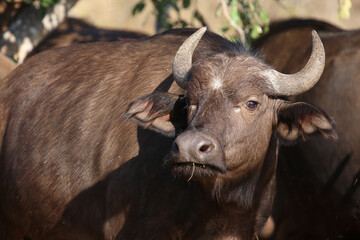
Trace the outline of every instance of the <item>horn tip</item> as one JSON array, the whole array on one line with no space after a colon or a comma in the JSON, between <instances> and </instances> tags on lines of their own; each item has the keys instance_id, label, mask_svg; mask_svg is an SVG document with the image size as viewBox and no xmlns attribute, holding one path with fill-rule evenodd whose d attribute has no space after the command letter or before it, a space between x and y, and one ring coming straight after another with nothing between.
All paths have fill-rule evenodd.
<instances>
[{"instance_id":1,"label":"horn tip","mask_svg":"<svg viewBox=\"0 0 360 240\"><path fill-rule=\"evenodd\" d=\"M207 30L207 26L202 26L204 27L198 28L200 29L196 31L202 34L204 34Z\"/></svg>"},{"instance_id":2,"label":"horn tip","mask_svg":"<svg viewBox=\"0 0 360 240\"><path fill-rule=\"evenodd\" d=\"M314 39L319 39L320 38L319 35L316 30L313 29L311 32L313 40Z\"/></svg>"}]
</instances>

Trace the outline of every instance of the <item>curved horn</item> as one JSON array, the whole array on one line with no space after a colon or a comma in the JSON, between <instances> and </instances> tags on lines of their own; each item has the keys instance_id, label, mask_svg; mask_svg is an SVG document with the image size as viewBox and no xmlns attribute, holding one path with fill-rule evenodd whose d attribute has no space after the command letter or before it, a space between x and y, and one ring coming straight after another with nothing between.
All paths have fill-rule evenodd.
<instances>
[{"instance_id":1,"label":"curved horn","mask_svg":"<svg viewBox=\"0 0 360 240\"><path fill-rule=\"evenodd\" d=\"M291 96L299 94L304 92L312 88L317 82L320 78L324 69L325 65L325 51L323 45L319 36L315 30L312 30L312 52L310 58L304 68L298 72L294 74L284 74L272 69L265 70L263 74L275 90L274 94L278 96Z\"/></svg>"},{"instance_id":2,"label":"curved horn","mask_svg":"<svg viewBox=\"0 0 360 240\"><path fill-rule=\"evenodd\" d=\"M192 65L192 56L195 49L203 35L206 31L208 27L202 27L194 33L181 45L176 54L172 65L172 69L174 78L176 82L181 88L185 89L186 87L187 75Z\"/></svg>"}]
</instances>

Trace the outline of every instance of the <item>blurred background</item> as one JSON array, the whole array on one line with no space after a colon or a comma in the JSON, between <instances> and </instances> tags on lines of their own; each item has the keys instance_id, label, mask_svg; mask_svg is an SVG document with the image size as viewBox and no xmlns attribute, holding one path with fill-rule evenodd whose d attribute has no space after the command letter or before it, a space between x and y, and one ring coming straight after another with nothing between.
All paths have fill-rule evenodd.
<instances>
[{"instance_id":1,"label":"blurred background","mask_svg":"<svg viewBox=\"0 0 360 240\"><path fill-rule=\"evenodd\" d=\"M156 30L156 18L154 14L154 8L150 0L144 1L145 6L142 13L133 16L132 11L137 3L142 1L110 0L97 1L95 0L80 0L69 13L69 16L82 19L98 27L106 28L141 31L150 34L154 34ZM350 17L342 17L339 15L340 5L340 1L336 0L266 0L260 1L262 10L268 13L271 22L293 18L310 18L325 21L344 29L355 29L360 27L360 1L356 0L351 1L352 6L349 10ZM182 4L179 4L181 17L189 22L193 11L197 9L203 17L205 22L212 31L218 32L223 27L228 24L223 14L216 15L216 10L219 4L219 0L192 0L188 9L183 9ZM195 26L200 26L198 22Z\"/></svg>"},{"instance_id":2,"label":"blurred background","mask_svg":"<svg viewBox=\"0 0 360 240\"><path fill-rule=\"evenodd\" d=\"M326 22L342 29L356 29L360 27L360 0L319 0L315 1L307 0L134 0L130 1L122 0L4 0L0 2L0 33L3 37L0 41L0 52L16 61L22 62L30 51L34 48L67 17L80 19L92 26L101 29L131 31L150 35L173 27L199 27L206 24L211 31L224 35L231 39L240 41L247 44L267 33L271 23L295 18L314 19Z\"/></svg>"}]
</instances>

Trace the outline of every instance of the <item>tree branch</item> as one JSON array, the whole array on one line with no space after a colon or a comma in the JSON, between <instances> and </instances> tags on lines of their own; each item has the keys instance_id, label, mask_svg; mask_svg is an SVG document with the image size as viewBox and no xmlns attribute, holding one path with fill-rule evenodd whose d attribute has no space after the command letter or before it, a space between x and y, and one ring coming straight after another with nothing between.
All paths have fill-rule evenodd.
<instances>
[{"instance_id":1,"label":"tree branch","mask_svg":"<svg viewBox=\"0 0 360 240\"><path fill-rule=\"evenodd\" d=\"M222 6L222 11L226 20L229 22L231 26L235 28L235 29L238 33L240 37L240 41L245 45L246 43L245 34L243 29L232 20L228 11L227 4L225 0L219 0Z\"/></svg>"},{"instance_id":2,"label":"tree branch","mask_svg":"<svg viewBox=\"0 0 360 240\"><path fill-rule=\"evenodd\" d=\"M40 10L35 8L34 6L28 7L23 10L15 21L2 36L0 39L0 52L5 55L18 61L18 63L22 63L30 51L49 33L54 29L63 21L71 7L74 6L77 0L59 0L59 2L54 6L48 9L45 16L41 19Z\"/></svg>"}]
</instances>

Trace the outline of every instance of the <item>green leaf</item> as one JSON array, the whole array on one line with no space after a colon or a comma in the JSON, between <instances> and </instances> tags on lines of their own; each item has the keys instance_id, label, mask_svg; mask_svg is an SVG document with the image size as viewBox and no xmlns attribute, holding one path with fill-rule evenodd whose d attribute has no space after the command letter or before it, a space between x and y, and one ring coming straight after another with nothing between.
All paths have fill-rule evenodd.
<instances>
[{"instance_id":1,"label":"green leaf","mask_svg":"<svg viewBox=\"0 0 360 240\"><path fill-rule=\"evenodd\" d=\"M227 26L220 29L220 34L222 35L226 33L230 28Z\"/></svg>"},{"instance_id":2,"label":"green leaf","mask_svg":"<svg viewBox=\"0 0 360 240\"><path fill-rule=\"evenodd\" d=\"M185 9L189 7L191 2L190 0L183 0L183 8L185 8Z\"/></svg>"},{"instance_id":3,"label":"green leaf","mask_svg":"<svg viewBox=\"0 0 360 240\"><path fill-rule=\"evenodd\" d=\"M342 19L349 19L350 17L350 10L352 6L351 0L339 0L339 17Z\"/></svg>"},{"instance_id":4,"label":"green leaf","mask_svg":"<svg viewBox=\"0 0 360 240\"><path fill-rule=\"evenodd\" d=\"M269 32L270 28L269 25L266 25L264 28L263 32L265 33L265 34Z\"/></svg>"},{"instance_id":5,"label":"green leaf","mask_svg":"<svg viewBox=\"0 0 360 240\"><path fill-rule=\"evenodd\" d=\"M261 27L257 24L256 23L252 29L251 28L250 37L253 39L257 39L261 34L263 32Z\"/></svg>"},{"instance_id":6,"label":"green leaf","mask_svg":"<svg viewBox=\"0 0 360 240\"><path fill-rule=\"evenodd\" d=\"M238 4L238 0L232 0L230 1L229 1L228 5L232 6L236 6Z\"/></svg>"},{"instance_id":7,"label":"green leaf","mask_svg":"<svg viewBox=\"0 0 360 240\"><path fill-rule=\"evenodd\" d=\"M270 22L270 18L268 13L262 10L259 12L259 17L262 23L268 23Z\"/></svg>"},{"instance_id":8,"label":"green leaf","mask_svg":"<svg viewBox=\"0 0 360 240\"><path fill-rule=\"evenodd\" d=\"M195 10L193 15L195 19L202 23L204 22L204 20L202 15L199 11Z\"/></svg>"},{"instance_id":9,"label":"green leaf","mask_svg":"<svg viewBox=\"0 0 360 240\"><path fill-rule=\"evenodd\" d=\"M232 6L230 10L230 16L231 20L237 24L240 23L241 19L239 10L237 6Z\"/></svg>"},{"instance_id":10,"label":"green leaf","mask_svg":"<svg viewBox=\"0 0 360 240\"><path fill-rule=\"evenodd\" d=\"M140 2L136 4L132 11L132 15L136 15L136 14L141 12L144 8L145 7L145 3L144 2Z\"/></svg>"},{"instance_id":11,"label":"green leaf","mask_svg":"<svg viewBox=\"0 0 360 240\"><path fill-rule=\"evenodd\" d=\"M172 2L170 4L175 10L175 11L179 13L180 11L180 10L176 3Z\"/></svg>"},{"instance_id":12,"label":"green leaf","mask_svg":"<svg viewBox=\"0 0 360 240\"><path fill-rule=\"evenodd\" d=\"M162 22L162 24L163 28L168 29L172 29L173 28L173 24L172 24L168 22Z\"/></svg>"},{"instance_id":13,"label":"green leaf","mask_svg":"<svg viewBox=\"0 0 360 240\"><path fill-rule=\"evenodd\" d=\"M41 4L42 7L45 8L51 7L55 5L58 1L59 0L40 0Z\"/></svg>"},{"instance_id":14,"label":"green leaf","mask_svg":"<svg viewBox=\"0 0 360 240\"><path fill-rule=\"evenodd\" d=\"M188 23L187 22L183 20L180 20L176 23L179 24L180 24L181 28L184 28L188 26Z\"/></svg>"},{"instance_id":15,"label":"green leaf","mask_svg":"<svg viewBox=\"0 0 360 240\"><path fill-rule=\"evenodd\" d=\"M218 5L215 12L215 16L218 17L219 17L222 11L222 6L223 5L219 4Z\"/></svg>"}]
</instances>

